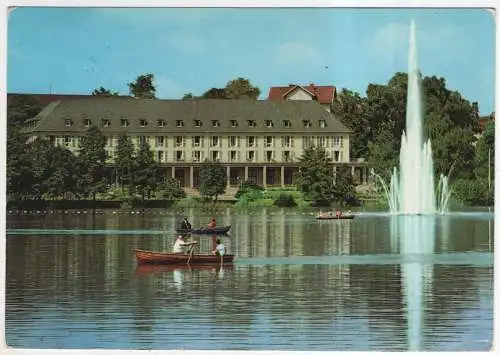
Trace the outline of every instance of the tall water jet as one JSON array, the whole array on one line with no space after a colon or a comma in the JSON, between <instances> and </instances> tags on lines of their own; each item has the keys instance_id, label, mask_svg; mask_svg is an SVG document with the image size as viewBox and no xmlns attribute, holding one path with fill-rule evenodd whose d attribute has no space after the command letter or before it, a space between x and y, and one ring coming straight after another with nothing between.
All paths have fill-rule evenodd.
<instances>
[{"instance_id":1,"label":"tall water jet","mask_svg":"<svg viewBox=\"0 0 500 355\"><path fill-rule=\"evenodd\" d=\"M429 138L425 143L423 139L423 124L421 74L418 66L415 24L412 20L410 28L408 71L407 104L406 113L406 127L402 134L400 156L400 171L395 167L392 175L389 189L385 188L391 212L407 214L432 214L446 211L450 193L448 189L447 177L441 175L438 187L439 198L436 202L436 195L434 181L434 174L431 143Z\"/></svg>"}]
</instances>

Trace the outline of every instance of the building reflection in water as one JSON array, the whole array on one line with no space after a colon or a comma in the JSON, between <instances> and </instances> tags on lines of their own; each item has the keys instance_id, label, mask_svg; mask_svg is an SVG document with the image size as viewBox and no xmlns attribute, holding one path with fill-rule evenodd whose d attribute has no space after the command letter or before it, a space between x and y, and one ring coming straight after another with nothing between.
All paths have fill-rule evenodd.
<instances>
[{"instance_id":1,"label":"building reflection in water","mask_svg":"<svg viewBox=\"0 0 500 355\"><path fill-rule=\"evenodd\" d=\"M449 225L449 217L429 215L424 216L406 215L404 216L391 216L391 246L393 253L397 253L397 247L402 258L401 266L403 290L403 296L406 306L408 347L408 351L421 351L423 343L424 315L426 304L432 296L433 267L432 256L435 252L435 245L437 221L441 222L441 243L440 247L442 252L447 252Z\"/></svg>"}]
</instances>

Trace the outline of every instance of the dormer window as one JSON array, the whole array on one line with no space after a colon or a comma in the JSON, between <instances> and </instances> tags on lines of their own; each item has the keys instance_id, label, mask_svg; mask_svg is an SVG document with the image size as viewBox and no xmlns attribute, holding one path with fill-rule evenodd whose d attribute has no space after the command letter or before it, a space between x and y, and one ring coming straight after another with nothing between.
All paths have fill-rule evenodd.
<instances>
[{"instance_id":1,"label":"dormer window","mask_svg":"<svg viewBox=\"0 0 500 355\"><path fill-rule=\"evenodd\" d=\"M89 119L84 119L84 125L86 128L90 127L91 123L91 120Z\"/></svg>"},{"instance_id":2,"label":"dormer window","mask_svg":"<svg viewBox=\"0 0 500 355\"><path fill-rule=\"evenodd\" d=\"M303 120L304 127L306 128L310 128L312 126L310 121L308 120Z\"/></svg>"},{"instance_id":3,"label":"dormer window","mask_svg":"<svg viewBox=\"0 0 500 355\"><path fill-rule=\"evenodd\" d=\"M102 119L102 126L106 128L110 126L110 120L106 119Z\"/></svg>"},{"instance_id":4,"label":"dormer window","mask_svg":"<svg viewBox=\"0 0 500 355\"><path fill-rule=\"evenodd\" d=\"M291 121L289 120L284 120L283 123L284 127L288 127L287 128L291 127Z\"/></svg>"},{"instance_id":5,"label":"dormer window","mask_svg":"<svg viewBox=\"0 0 500 355\"><path fill-rule=\"evenodd\" d=\"M231 127L234 128L238 127L238 122L235 120L231 120Z\"/></svg>"},{"instance_id":6,"label":"dormer window","mask_svg":"<svg viewBox=\"0 0 500 355\"><path fill-rule=\"evenodd\" d=\"M181 120L176 120L176 127L183 127L184 125L183 121Z\"/></svg>"},{"instance_id":7,"label":"dormer window","mask_svg":"<svg viewBox=\"0 0 500 355\"><path fill-rule=\"evenodd\" d=\"M319 120L319 126L322 128L326 128L327 126L326 121L324 120Z\"/></svg>"},{"instance_id":8,"label":"dormer window","mask_svg":"<svg viewBox=\"0 0 500 355\"><path fill-rule=\"evenodd\" d=\"M121 119L121 127L128 127L129 125L129 120L127 119Z\"/></svg>"},{"instance_id":9,"label":"dormer window","mask_svg":"<svg viewBox=\"0 0 500 355\"><path fill-rule=\"evenodd\" d=\"M252 127L252 128L256 127L256 122L253 120L249 120L247 121L248 123L248 127Z\"/></svg>"},{"instance_id":10,"label":"dormer window","mask_svg":"<svg viewBox=\"0 0 500 355\"><path fill-rule=\"evenodd\" d=\"M140 127L147 127L148 125L148 124L147 120L143 119L140 119Z\"/></svg>"},{"instance_id":11,"label":"dormer window","mask_svg":"<svg viewBox=\"0 0 500 355\"><path fill-rule=\"evenodd\" d=\"M202 124L201 120L194 120L194 126L197 127L201 127L202 125Z\"/></svg>"},{"instance_id":12,"label":"dormer window","mask_svg":"<svg viewBox=\"0 0 500 355\"><path fill-rule=\"evenodd\" d=\"M164 127L166 124L165 120L161 119L158 119L157 122L157 126L160 127Z\"/></svg>"},{"instance_id":13,"label":"dormer window","mask_svg":"<svg viewBox=\"0 0 500 355\"><path fill-rule=\"evenodd\" d=\"M265 124L267 128L272 128L274 126L272 120L267 120L266 119Z\"/></svg>"},{"instance_id":14,"label":"dormer window","mask_svg":"<svg viewBox=\"0 0 500 355\"><path fill-rule=\"evenodd\" d=\"M217 120L212 120L212 127L219 127L220 125L219 121Z\"/></svg>"},{"instance_id":15,"label":"dormer window","mask_svg":"<svg viewBox=\"0 0 500 355\"><path fill-rule=\"evenodd\" d=\"M72 120L70 119L65 119L65 126L67 127L71 127L72 125Z\"/></svg>"}]
</instances>

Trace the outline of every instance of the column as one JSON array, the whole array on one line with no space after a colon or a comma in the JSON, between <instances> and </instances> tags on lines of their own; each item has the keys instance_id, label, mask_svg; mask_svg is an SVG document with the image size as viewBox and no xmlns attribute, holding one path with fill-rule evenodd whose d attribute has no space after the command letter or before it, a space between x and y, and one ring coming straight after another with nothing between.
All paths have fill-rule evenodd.
<instances>
[{"instance_id":1,"label":"column","mask_svg":"<svg viewBox=\"0 0 500 355\"><path fill-rule=\"evenodd\" d=\"M353 164L351 167L351 174L354 179L355 171L355 167Z\"/></svg>"},{"instance_id":2,"label":"column","mask_svg":"<svg viewBox=\"0 0 500 355\"><path fill-rule=\"evenodd\" d=\"M281 187L284 187L285 185L285 181L284 174L285 170L284 166L281 166Z\"/></svg>"},{"instance_id":3,"label":"column","mask_svg":"<svg viewBox=\"0 0 500 355\"><path fill-rule=\"evenodd\" d=\"M266 184L267 178L267 167L265 166L263 166L263 186L265 187L268 185Z\"/></svg>"},{"instance_id":4,"label":"column","mask_svg":"<svg viewBox=\"0 0 500 355\"><path fill-rule=\"evenodd\" d=\"M194 167L192 166L189 167L190 181L189 179L190 184L190 188L194 188Z\"/></svg>"},{"instance_id":5,"label":"column","mask_svg":"<svg viewBox=\"0 0 500 355\"><path fill-rule=\"evenodd\" d=\"M230 166L229 164L226 169L227 171L226 170L227 176L227 187L229 188L231 184Z\"/></svg>"},{"instance_id":6,"label":"column","mask_svg":"<svg viewBox=\"0 0 500 355\"><path fill-rule=\"evenodd\" d=\"M171 171L171 175L172 179L175 179L175 166L172 166Z\"/></svg>"},{"instance_id":7,"label":"column","mask_svg":"<svg viewBox=\"0 0 500 355\"><path fill-rule=\"evenodd\" d=\"M248 166L245 166L244 169L244 181L248 181Z\"/></svg>"}]
</instances>

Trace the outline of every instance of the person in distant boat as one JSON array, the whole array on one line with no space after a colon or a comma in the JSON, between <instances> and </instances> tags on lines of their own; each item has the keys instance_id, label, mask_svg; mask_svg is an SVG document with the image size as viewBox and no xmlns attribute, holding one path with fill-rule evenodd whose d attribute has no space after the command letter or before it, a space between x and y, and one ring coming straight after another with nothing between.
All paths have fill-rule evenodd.
<instances>
[{"instance_id":1,"label":"person in distant boat","mask_svg":"<svg viewBox=\"0 0 500 355\"><path fill-rule=\"evenodd\" d=\"M215 218L212 218L208 225L208 228L211 229L215 228L216 227L216 223Z\"/></svg>"},{"instance_id":2,"label":"person in distant boat","mask_svg":"<svg viewBox=\"0 0 500 355\"><path fill-rule=\"evenodd\" d=\"M188 222L188 217L184 217L184 218L181 224L181 228L179 229L186 230L191 230L192 227L189 221Z\"/></svg>"},{"instance_id":3,"label":"person in distant boat","mask_svg":"<svg viewBox=\"0 0 500 355\"><path fill-rule=\"evenodd\" d=\"M185 252L184 248L188 246L191 246L197 244L197 241L187 242L184 240L184 235L180 234L177 238L174 244L173 249L173 253L178 254L186 253Z\"/></svg>"},{"instance_id":4,"label":"person in distant boat","mask_svg":"<svg viewBox=\"0 0 500 355\"><path fill-rule=\"evenodd\" d=\"M224 244L223 245L220 239L217 239L216 242L216 246L214 250L212 252L213 255L224 256L226 253L226 248Z\"/></svg>"},{"instance_id":5,"label":"person in distant boat","mask_svg":"<svg viewBox=\"0 0 500 355\"><path fill-rule=\"evenodd\" d=\"M336 216L337 218L341 217L342 213L338 208L336 211Z\"/></svg>"}]
</instances>

